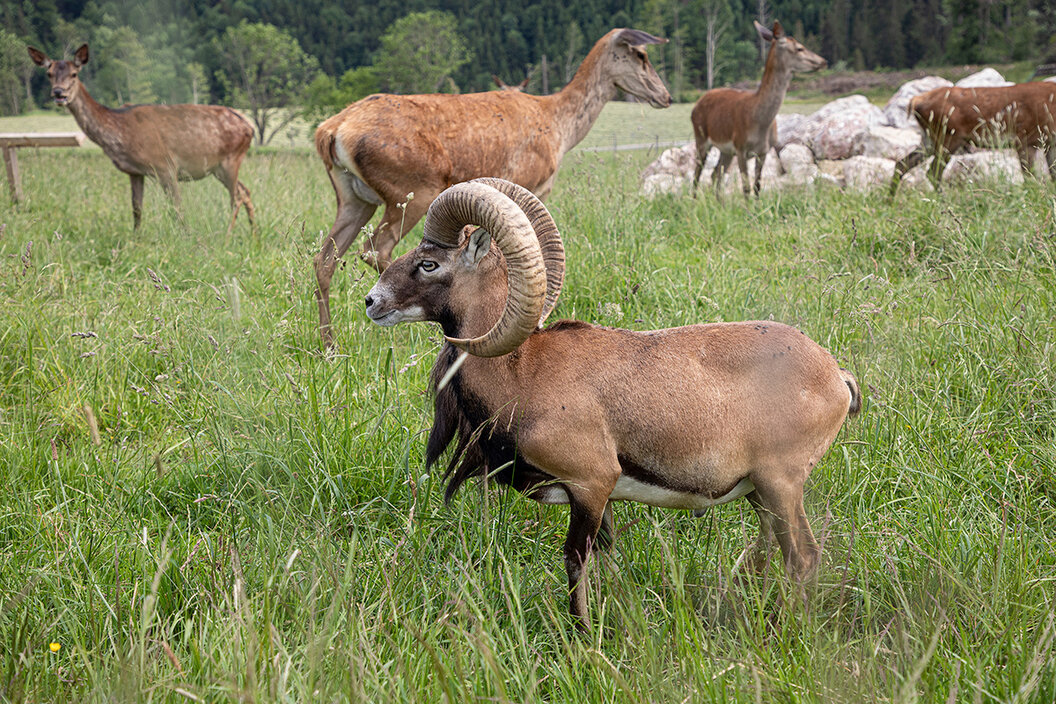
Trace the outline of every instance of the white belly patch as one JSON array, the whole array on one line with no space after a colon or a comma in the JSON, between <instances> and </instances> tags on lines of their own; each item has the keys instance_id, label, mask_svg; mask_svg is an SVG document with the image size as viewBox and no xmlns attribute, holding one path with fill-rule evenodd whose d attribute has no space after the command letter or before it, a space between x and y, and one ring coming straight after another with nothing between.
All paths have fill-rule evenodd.
<instances>
[{"instance_id":1,"label":"white belly patch","mask_svg":"<svg viewBox=\"0 0 1056 704\"><path fill-rule=\"evenodd\" d=\"M621 474L610 496L610 500L627 500L665 508L686 509L704 509L731 501L746 495L756 488L749 478L742 479L728 492L721 497L715 498L693 493L677 491L639 481Z\"/></svg>"}]
</instances>

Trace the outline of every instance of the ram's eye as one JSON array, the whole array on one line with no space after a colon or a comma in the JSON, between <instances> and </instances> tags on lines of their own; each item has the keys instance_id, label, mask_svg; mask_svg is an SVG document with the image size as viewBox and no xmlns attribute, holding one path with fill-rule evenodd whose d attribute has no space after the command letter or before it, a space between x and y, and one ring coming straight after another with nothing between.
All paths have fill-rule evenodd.
<instances>
[{"instance_id":1,"label":"ram's eye","mask_svg":"<svg viewBox=\"0 0 1056 704\"><path fill-rule=\"evenodd\" d=\"M432 272L438 268L438 263L434 261L428 260L424 260L417 265L422 271L427 272Z\"/></svg>"}]
</instances>

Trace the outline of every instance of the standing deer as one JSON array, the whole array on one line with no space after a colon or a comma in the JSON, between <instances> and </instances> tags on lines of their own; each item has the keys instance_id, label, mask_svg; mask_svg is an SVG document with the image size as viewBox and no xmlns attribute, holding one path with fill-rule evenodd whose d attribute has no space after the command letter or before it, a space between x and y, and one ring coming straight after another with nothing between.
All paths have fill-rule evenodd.
<instances>
[{"instance_id":1,"label":"standing deer","mask_svg":"<svg viewBox=\"0 0 1056 704\"><path fill-rule=\"evenodd\" d=\"M894 195L905 173L925 159L929 152L934 152L934 161L927 173L935 189L939 189L943 172L950 156L970 146L992 148L1008 144L1017 150L1022 170L1026 174L1030 172L1034 150L1039 148L1045 150L1050 177L1056 180L1056 83L1041 81L1006 86L969 88L941 87L913 97L907 108L908 114L916 119L925 135L919 148L897 162L890 187L890 195Z\"/></svg>"},{"instance_id":2,"label":"standing deer","mask_svg":"<svg viewBox=\"0 0 1056 704\"><path fill-rule=\"evenodd\" d=\"M792 74L818 70L828 65L824 58L808 50L794 38L785 34L779 22L775 21L772 31L754 21L755 29L763 40L771 42L761 83L755 92L726 88L713 89L703 94L694 107L691 116L698 157L693 183L694 195L709 151L712 145L720 150L720 158L711 176L717 197L721 199L720 187L727 168L735 154L741 174L743 191L746 201L751 193L747 164L749 154L756 155L754 193L758 197L763 166L771 146L776 143L777 131L775 119L790 83Z\"/></svg>"},{"instance_id":3,"label":"standing deer","mask_svg":"<svg viewBox=\"0 0 1056 704\"><path fill-rule=\"evenodd\" d=\"M659 108L668 107L672 99L649 61L644 45L667 42L640 30L615 28L600 39L588 54L570 83L556 95L538 96L510 90L458 95L373 95L356 102L321 124L315 134L316 148L325 165L338 201L335 221L314 260L321 335L326 348L334 346L328 295L338 259L346 252L380 205L386 207L380 223L364 244L361 257L380 272L390 263L394 245L422 218L431 203L447 186L479 177L500 177L521 185L543 199L549 194L563 156L584 138L604 106L621 89Z\"/></svg>"},{"instance_id":4,"label":"standing deer","mask_svg":"<svg viewBox=\"0 0 1056 704\"><path fill-rule=\"evenodd\" d=\"M144 176L156 177L178 211L180 199L177 181L200 179L211 173L217 177L229 191L232 211L228 232L233 228L240 206L244 204L252 228L254 221L254 209L248 188L238 180L238 171L252 141L253 129L249 122L228 107L201 105L134 105L111 109L97 103L77 76L89 58L88 44L84 44L76 51L73 61L52 61L41 51L28 46L31 59L47 71L56 103L69 109L79 126L92 141L98 144L118 169L130 176L134 226L137 230L141 221Z\"/></svg>"}]
</instances>

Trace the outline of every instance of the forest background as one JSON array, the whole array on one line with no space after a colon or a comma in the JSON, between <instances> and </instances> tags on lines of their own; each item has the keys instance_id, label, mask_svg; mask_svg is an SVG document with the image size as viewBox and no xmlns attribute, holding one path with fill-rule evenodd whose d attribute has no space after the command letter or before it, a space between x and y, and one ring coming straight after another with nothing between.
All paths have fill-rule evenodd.
<instances>
[{"instance_id":1,"label":"forest background","mask_svg":"<svg viewBox=\"0 0 1056 704\"><path fill-rule=\"evenodd\" d=\"M1056 60L1056 4L1049 0L871 0L863 3L840 0L609 0L514 2L507 0L371 0L367 2L334 2L327 0L1 0L0 5L0 114L19 114L48 104L46 78L29 61L24 46L36 45L54 58L68 57L82 42L92 45L92 58L82 74L97 100L109 105L149 102L225 103L251 111L262 143L293 115L292 105L315 121L372 92L466 92L490 89L493 73L512 85L529 76L529 92L544 94L556 91L568 81L595 41L612 27L636 27L670 39L670 43L652 50L655 64L677 100L693 101L702 89L758 77L761 49L751 22L781 20L788 31L827 58L834 69L877 70L949 65Z\"/></svg>"}]
</instances>

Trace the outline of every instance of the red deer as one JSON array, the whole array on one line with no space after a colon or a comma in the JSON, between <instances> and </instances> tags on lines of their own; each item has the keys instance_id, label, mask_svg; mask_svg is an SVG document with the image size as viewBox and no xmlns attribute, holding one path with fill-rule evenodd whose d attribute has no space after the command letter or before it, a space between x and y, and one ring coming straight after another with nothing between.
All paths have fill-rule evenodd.
<instances>
[{"instance_id":1,"label":"red deer","mask_svg":"<svg viewBox=\"0 0 1056 704\"><path fill-rule=\"evenodd\" d=\"M314 137L337 197L337 215L314 260L321 335L327 349L333 346L329 300L331 280L340 259L381 204L386 208L380 223L364 244L361 257L380 272L390 263L394 246L424 215L429 205L448 186L482 176L501 177L521 185L543 199L549 194L563 156L584 138L604 106L621 89L659 108L670 106L671 97L651 65L643 45L667 41L635 29L614 29L601 38L587 55L570 83L555 95L537 96L511 90L459 95L371 95L321 123Z\"/></svg>"},{"instance_id":2,"label":"red deer","mask_svg":"<svg viewBox=\"0 0 1056 704\"><path fill-rule=\"evenodd\" d=\"M593 546L613 539L611 501L628 500L669 508L699 510L746 496L762 523L755 567L764 565L775 535L790 577L802 581L815 571L821 555L804 511L803 485L835 439L847 416L861 409L859 384L829 353L795 328L769 321L703 324L639 333L565 320L541 330L559 295L564 272L563 243L551 216L531 192L499 179L482 179L447 189L429 208L422 243L387 267L365 300L367 316L381 326L420 321L439 322L446 340L433 369L434 421L427 443L426 464L433 465L454 439L455 448L446 472L448 501L468 478L485 476L513 487L541 503L570 505L570 523L564 550L573 619L584 628L587 615L586 563ZM464 225L480 225L467 235Z\"/></svg>"},{"instance_id":3,"label":"red deer","mask_svg":"<svg viewBox=\"0 0 1056 704\"><path fill-rule=\"evenodd\" d=\"M777 133L775 119L790 83L792 74L818 70L828 65L825 59L810 51L792 37L785 34L779 22L775 21L772 31L755 22L755 28L761 38L771 43L759 89L754 92L729 88L712 89L703 94L694 107L691 116L698 157L693 183L694 195L710 148L714 146L720 151L719 160L711 176L717 196L721 198L720 188L727 168L735 154L741 171L743 193L748 199L750 190L747 162L749 154L756 155L754 193L758 196L764 162L771 147L776 143Z\"/></svg>"},{"instance_id":4,"label":"red deer","mask_svg":"<svg viewBox=\"0 0 1056 704\"><path fill-rule=\"evenodd\" d=\"M79 71L89 60L89 51L86 43L78 49L72 61L51 61L42 51L27 47L32 60L47 71L56 103L67 107L85 134L101 147L117 168L130 176L134 229L140 226L145 175L156 177L178 210L180 202L177 180L198 180L211 173L217 177L229 191L232 211L228 232L232 229L240 207L244 204L252 228L255 214L248 188L238 180L239 169L252 141L253 129L249 122L228 107L201 105L132 105L114 109L106 108L95 101L78 78Z\"/></svg>"},{"instance_id":5,"label":"red deer","mask_svg":"<svg viewBox=\"0 0 1056 704\"><path fill-rule=\"evenodd\" d=\"M1051 178L1056 179L1056 83L1041 81L1008 86L967 88L941 87L913 97L907 108L908 114L916 119L924 133L924 140L919 148L896 163L889 194L894 195L904 174L926 158L929 151L934 153L934 160L928 171L928 177L936 190L940 187L942 175L950 156L970 146L985 148L1011 146L1017 150L1022 170L1025 174L1031 171L1034 149L1044 149Z\"/></svg>"}]
</instances>

